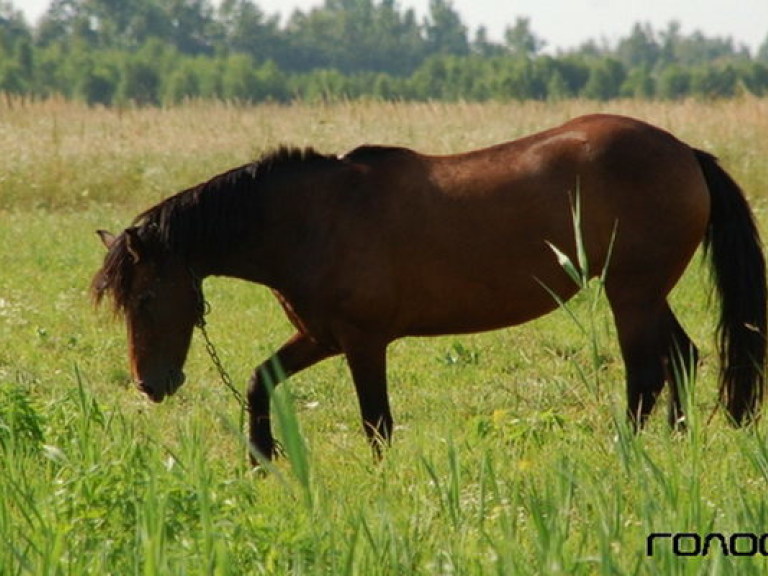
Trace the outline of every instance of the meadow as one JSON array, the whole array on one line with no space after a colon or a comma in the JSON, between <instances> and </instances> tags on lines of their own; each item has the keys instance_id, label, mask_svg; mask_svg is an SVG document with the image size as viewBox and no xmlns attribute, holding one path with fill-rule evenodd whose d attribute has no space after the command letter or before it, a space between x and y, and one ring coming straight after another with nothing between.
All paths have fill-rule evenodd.
<instances>
[{"instance_id":1,"label":"meadow","mask_svg":"<svg viewBox=\"0 0 768 576\"><path fill-rule=\"evenodd\" d=\"M645 432L635 437L624 424L624 373L610 313L595 282L565 309L520 327L484 334L398 341L390 349L389 379L396 427L394 444L380 463L374 463L363 437L351 381L343 360L331 359L290 380L277 391L276 417L287 454L265 473L248 467L240 406L223 385L197 333L187 363L187 383L174 398L154 406L133 389L127 367L125 327L105 310L93 310L87 287L104 254L95 229L122 230L140 210L173 193L285 143L342 153L362 143L396 144L434 153L460 151L514 138L588 112L607 111L633 115L668 129L690 144L711 151L745 189L766 238L768 231L768 99L744 98L719 102L581 102L489 104L397 104L354 102L329 105L256 106L191 103L168 109L91 109L58 100L30 104L8 98L0 103L0 562L0 574L142 574L506 575L515 574L764 574L767 568L768 498L768 448L765 421L749 430L734 430L716 408L715 314L707 268L697 256L672 296L673 308L702 351L703 365L687 399L690 409L688 434L669 433L663 400ZM227 279L208 279L204 287L212 307L208 329L233 380L244 389L251 370L293 332L267 289ZM696 554L697 538L723 533L727 551L713 539L707 555ZM648 537L655 532L678 536L655 539L649 556Z\"/></svg>"}]
</instances>

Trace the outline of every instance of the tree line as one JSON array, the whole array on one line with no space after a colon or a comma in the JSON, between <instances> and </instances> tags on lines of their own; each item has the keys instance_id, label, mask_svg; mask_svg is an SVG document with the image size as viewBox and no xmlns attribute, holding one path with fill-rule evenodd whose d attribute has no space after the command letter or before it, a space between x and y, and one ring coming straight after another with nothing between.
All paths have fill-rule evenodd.
<instances>
[{"instance_id":1,"label":"tree line","mask_svg":"<svg viewBox=\"0 0 768 576\"><path fill-rule=\"evenodd\" d=\"M170 105L188 99L211 98L243 102L346 99L367 97L388 100L509 100L583 98L602 100L623 97L674 99L691 97L726 98L747 92L760 96L768 94L768 24L766 39L754 54L729 38L710 38L699 32L683 35L680 24L672 21L662 31L640 23L613 45L592 40L574 49L551 54L546 51L546 41L534 32L528 19L520 18L506 28L502 41L491 40L485 27L470 31L449 0L430 0L428 14L420 20L412 9L402 9L396 0L326 0L322 6L305 11L297 10L283 23L278 16L266 14L254 0L222 0L216 8L209 0L54 0L38 22L30 25L10 0L0 0L0 92L34 99L59 95L93 105Z\"/></svg>"}]
</instances>

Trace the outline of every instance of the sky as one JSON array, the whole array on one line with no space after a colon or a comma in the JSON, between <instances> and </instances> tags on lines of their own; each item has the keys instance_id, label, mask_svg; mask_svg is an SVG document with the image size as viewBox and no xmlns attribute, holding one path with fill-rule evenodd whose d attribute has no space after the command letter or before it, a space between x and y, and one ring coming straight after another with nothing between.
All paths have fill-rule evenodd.
<instances>
[{"instance_id":1,"label":"sky","mask_svg":"<svg viewBox=\"0 0 768 576\"><path fill-rule=\"evenodd\" d=\"M711 37L732 37L737 44L745 44L754 52L768 37L768 0L453 0L453 5L472 32L482 25L486 26L492 39L501 40L506 26L514 23L517 17L529 17L532 31L546 41L550 52L575 47L588 40L605 40L612 42L628 35L636 22L650 23L656 31L665 29L670 21L678 20L685 35L698 30ZM253 0L267 14L279 13L286 17L297 8L305 11L323 4L323 0ZM49 0L11 0L12 4L26 14L28 21L34 23L49 5ZM414 8L420 17L427 14L429 0L399 0L400 8Z\"/></svg>"}]
</instances>

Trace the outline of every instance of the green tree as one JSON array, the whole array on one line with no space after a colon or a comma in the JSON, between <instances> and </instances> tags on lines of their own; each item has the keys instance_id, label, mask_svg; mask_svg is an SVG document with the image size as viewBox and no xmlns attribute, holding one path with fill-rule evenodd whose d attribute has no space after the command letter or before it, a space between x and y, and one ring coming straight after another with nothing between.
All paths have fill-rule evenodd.
<instances>
[{"instance_id":1,"label":"green tree","mask_svg":"<svg viewBox=\"0 0 768 576\"><path fill-rule=\"evenodd\" d=\"M512 55L527 58L533 58L545 47L546 42L531 31L529 18L518 17L515 22L514 26L506 28L504 35L507 49Z\"/></svg>"},{"instance_id":2,"label":"green tree","mask_svg":"<svg viewBox=\"0 0 768 576\"><path fill-rule=\"evenodd\" d=\"M255 70L255 62L251 56L244 54L234 54L227 57L222 80L223 97L228 100L232 100L242 102L251 102L257 99L259 90L259 86Z\"/></svg>"},{"instance_id":3,"label":"green tree","mask_svg":"<svg viewBox=\"0 0 768 576\"><path fill-rule=\"evenodd\" d=\"M565 82L568 88L567 94L570 96L575 96L582 93L590 75L590 66L583 58L576 56L564 56L556 60L556 69Z\"/></svg>"},{"instance_id":4,"label":"green tree","mask_svg":"<svg viewBox=\"0 0 768 576\"><path fill-rule=\"evenodd\" d=\"M52 0L48 8L41 18L36 30L37 43L45 47L57 42L69 42L76 34L87 37L88 33L82 35L82 31L90 29L88 22L88 16L84 8L82 0Z\"/></svg>"},{"instance_id":5,"label":"green tree","mask_svg":"<svg viewBox=\"0 0 768 576\"><path fill-rule=\"evenodd\" d=\"M151 38L157 38L167 41L173 39L173 28L170 10L161 0L87 0L86 7L88 18L95 24L99 38L99 45L103 47L115 47L134 51Z\"/></svg>"},{"instance_id":6,"label":"green tree","mask_svg":"<svg viewBox=\"0 0 768 576\"><path fill-rule=\"evenodd\" d=\"M148 63L136 58L127 58L123 65L120 82L118 88L117 97L120 102L134 104L139 106L158 105L160 101L161 78L157 69Z\"/></svg>"},{"instance_id":7,"label":"green tree","mask_svg":"<svg viewBox=\"0 0 768 576\"><path fill-rule=\"evenodd\" d=\"M371 0L326 0L325 4L306 13L298 11L293 14L287 26L288 58L277 58L291 69L305 71L314 68L335 68L346 73L362 71L384 71L401 74L410 73L422 62L425 52L425 44L412 9L400 15L393 0L384 0L376 4Z\"/></svg>"},{"instance_id":8,"label":"green tree","mask_svg":"<svg viewBox=\"0 0 768 576\"><path fill-rule=\"evenodd\" d=\"M484 57L493 57L502 55L505 51L503 46L490 40L488 36L488 29L484 26L480 26L476 31L471 46L472 53Z\"/></svg>"},{"instance_id":9,"label":"green tree","mask_svg":"<svg viewBox=\"0 0 768 576\"><path fill-rule=\"evenodd\" d=\"M329 102L349 98L353 96L349 77L333 69L320 69L315 70L299 79L296 86L296 91L301 98L313 102Z\"/></svg>"},{"instance_id":10,"label":"green tree","mask_svg":"<svg viewBox=\"0 0 768 576\"><path fill-rule=\"evenodd\" d=\"M739 76L745 87L749 92L757 96L761 97L768 94L768 64L759 61L744 64L739 71Z\"/></svg>"},{"instance_id":11,"label":"green tree","mask_svg":"<svg viewBox=\"0 0 768 576\"><path fill-rule=\"evenodd\" d=\"M768 33L764 40L758 49L756 55L756 60L763 63L768 63Z\"/></svg>"},{"instance_id":12,"label":"green tree","mask_svg":"<svg viewBox=\"0 0 768 576\"><path fill-rule=\"evenodd\" d=\"M668 62L676 62L689 67L716 61L749 59L749 53L745 46L736 47L732 38L714 38L706 37L701 31L696 31L688 36L682 36L679 32L679 25L671 27L665 38L666 45L664 51L665 56Z\"/></svg>"},{"instance_id":13,"label":"green tree","mask_svg":"<svg viewBox=\"0 0 768 576\"><path fill-rule=\"evenodd\" d=\"M690 95L691 75L688 69L676 64L671 64L663 68L659 76L657 84L657 96L663 99L672 100L680 99Z\"/></svg>"},{"instance_id":14,"label":"green tree","mask_svg":"<svg viewBox=\"0 0 768 576\"><path fill-rule=\"evenodd\" d=\"M659 55L660 65L680 64L677 60L677 48L682 39L680 22L672 20L667 26L667 28L659 33L660 42L659 43L660 50Z\"/></svg>"},{"instance_id":15,"label":"green tree","mask_svg":"<svg viewBox=\"0 0 768 576\"><path fill-rule=\"evenodd\" d=\"M424 59L426 52L426 45L413 10L408 10L401 14L398 9L395 0L382 0L374 10L368 42L368 63L365 67L366 70L387 72L400 75L411 73Z\"/></svg>"},{"instance_id":16,"label":"green tree","mask_svg":"<svg viewBox=\"0 0 768 576\"><path fill-rule=\"evenodd\" d=\"M14 77L6 82L15 86L15 91L27 92L34 88L35 74L35 54L31 39L28 35L16 34L10 34L10 38L16 38L12 45L6 40L2 26L0 24L0 63L4 63L8 71L9 78Z\"/></svg>"},{"instance_id":17,"label":"green tree","mask_svg":"<svg viewBox=\"0 0 768 576\"><path fill-rule=\"evenodd\" d=\"M194 58L195 69L199 82L200 96L203 98L223 99L225 96L224 83L225 63L222 57L213 58L202 56Z\"/></svg>"},{"instance_id":18,"label":"green tree","mask_svg":"<svg viewBox=\"0 0 768 576\"><path fill-rule=\"evenodd\" d=\"M0 66L0 93L20 95L27 93L27 84L22 70L18 63L11 61L5 61Z\"/></svg>"},{"instance_id":19,"label":"green tree","mask_svg":"<svg viewBox=\"0 0 768 576\"><path fill-rule=\"evenodd\" d=\"M435 99L443 97L445 87L448 81L448 76L447 57L443 56L432 56L425 61L408 79L409 94L411 98L422 100Z\"/></svg>"},{"instance_id":20,"label":"green tree","mask_svg":"<svg viewBox=\"0 0 768 576\"><path fill-rule=\"evenodd\" d=\"M646 99L655 97L656 92L655 85L655 81L648 67L644 66L638 66L630 69L625 79L620 88L620 94L622 97Z\"/></svg>"},{"instance_id":21,"label":"green tree","mask_svg":"<svg viewBox=\"0 0 768 576\"><path fill-rule=\"evenodd\" d=\"M522 58L511 60L507 59L505 64L500 71L501 82L497 94L503 99L511 98L519 100L528 100L533 99L542 100L547 98L549 81L555 70L552 64L552 60L548 58L532 61Z\"/></svg>"},{"instance_id":22,"label":"green tree","mask_svg":"<svg viewBox=\"0 0 768 576\"><path fill-rule=\"evenodd\" d=\"M554 101L566 99L573 96L573 95L570 91L567 83L559 70L555 70L547 82L547 98Z\"/></svg>"},{"instance_id":23,"label":"green tree","mask_svg":"<svg viewBox=\"0 0 768 576\"><path fill-rule=\"evenodd\" d=\"M661 57L662 49L655 39L655 35L650 25L647 24L643 25L636 23L628 37L620 40L617 46L616 53L617 58L628 68L638 68L648 70L652 69Z\"/></svg>"},{"instance_id":24,"label":"green tree","mask_svg":"<svg viewBox=\"0 0 768 576\"><path fill-rule=\"evenodd\" d=\"M82 17L86 18L91 24L91 30L97 44L102 48L108 47L135 48L143 39L136 38L131 27L132 21L141 10L139 4L140 0L86 0L81 2L78 10Z\"/></svg>"},{"instance_id":25,"label":"green tree","mask_svg":"<svg viewBox=\"0 0 768 576\"><path fill-rule=\"evenodd\" d=\"M212 54L216 27L213 16L214 10L210 0L156 0L164 11L171 25L167 38L182 54Z\"/></svg>"},{"instance_id":26,"label":"green tree","mask_svg":"<svg viewBox=\"0 0 768 576\"><path fill-rule=\"evenodd\" d=\"M274 61L268 60L257 69L256 74L260 92L259 97L264 100L287 101L290 97L290 90L289 90L286 76L280 69Z\"/></svg>"},{"instance_id":27,"label":"green tree","mask_svg":"<svg viewBox=\"0 0 768 576\"><path fill-rule=\"evenodd\" d=\"M625 78L625 70L621 63L616 60L606 58L594 62L590 70L589 77L583 89L582 94L586 98L598 100L609 100L620 95L620 90Z\"/></svg>"},{"instance_id":28,"label":"green tree","mask_svg":"<svg viewBox=\"0 0 768 576\"><path fill-rule=\"evenodd\" d=\"M382 73L377 73L373 83L372 95L376 98L387 101L395 100L399 97L402 97L402 90L396 85L396 81L389 75Z\"/></svg>"},{"instance_id":29,"label":"green tree","mask_svg":"<svg viewBox=\"0 0 768 576\"><path fill-rule=\"evenodd\" d=\"M691 75L691 92L696 96L707 98L726 98L734 96L736 92L738 77L735 69L732 65L717 66L707 64L694 68Z\"/></svg>"},{"instance_id":30,"label":"green tree","mask_svg":"<svg viewBox=\"0 0 768 576\"><path fill-rule=\"evenodd\" d=\"M281 101L289 98L289 90L286 77L271 60L258 67L251 56L243 54L234 54L227 57L222 79L223 97L229 99L241 102L255 102L269 100Z\"/></svg>"},{"instance_id":31,"label":"green tree","mask_svg":"<svg viewBox=\"0 0 768 576\"><path fill-rule=\"evenodd\" d=\"M426 37L428 54L455 55L464 56L469 54L469 45L467 33L467 28L462 21L460 16L449 0L430 0L429 9L429 14L426 24Z\"/></svg>"},{"instance_id":32,"label":"green tree","mask_svg":"<svg viewBox=\"0 0 768 576\"><path fill-rule=\"evenodd\" d=\"M218 12L218 20L221 25L227 50L234 52L242 52L261 60L279 57L284 49L285 40L279 29L279 18L275 16L268 16L255 4L250 0L222 0Z\"/></svg>"},{"instance_id":33,"label":"green tree","mask_svg":"<svg viewBox=\"0 0 768 576\"><path fill-rule=\"evenodd\" d=\"M96 70L89 74L79 89L83 97L89 105L94 105L99 104L107 106L112 104L116 90L116 83L109 75L101 71Z\"/></svg>"},{"instance_id":34,"label":"green tree","mask_svg":"<svg viewBox=\"0 0 768 576\"><path fill-rule=\"evenodd\" d=\"M13 7L11 3L5 0L0 0L0 47L7 49L12 47L22 40L31 40L31 31L27 25L21 12Z\"/></svg>"},{"instance_id":35,"label":"green tree","mask_svg":"<svg viewBox=\"0 0 768 576\"><path fill-rule=\"evenodd\" d=\"M83 71L76 89L77 96L90 105L102 105L107 106L113 103L117 90L118 80L116 71L110 67L96 64L87 70Z\"/></svg>"},{"instance_id":36,"label":"green tree","mask_svg":"<svg viewBox=\"0 0 768 576\"><path fill-rule=\"evenodd\" d=\"M176 104L187 99L199 97L201 93L201 84L199 76L193 60L187 58L172 72L165 85L164 90L163 102L166 104Z\"/></svg>"}]
</instances>

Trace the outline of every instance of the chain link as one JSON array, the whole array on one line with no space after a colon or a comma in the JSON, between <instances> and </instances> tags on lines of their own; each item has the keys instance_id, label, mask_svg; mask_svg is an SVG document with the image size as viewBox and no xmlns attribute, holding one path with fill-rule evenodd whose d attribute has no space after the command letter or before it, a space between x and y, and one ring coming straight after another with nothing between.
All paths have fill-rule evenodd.
<instances>
[{"instance_id":1,"label":"chain link","mask_svg":"<svg viewBox=\"0 0 768 576\"><path fill-rule=\"evenodd\" d=\"M195 323L196 327L200 330L204 340L206 352L207 352L218 373L221 380L235 398L240 405L243 412L246 410L246 402L244 397L234 384L231 377L225 368L214 344L211 339L207 330L205 316L210 313L211 308L209 303L206 301L201 288L201 282L198 276L190 269L190 273L193 279L193 286L198 298L199 312L199 316Z\"/></svg>"},{"instance_id":2,"label":"chain link","mask_svg":"<svg viewBox=\"0 0 768 576\"><path fill-rule=\"evenodd\" d=\"M227 387L244 410L246 406L245 400L241 392L234 385L230 376L224 367L216 348L209 336L205 323L202 319L197 325L205 341L205 348L220 377L223 384Z\"/></svg>"}]
</instances>

